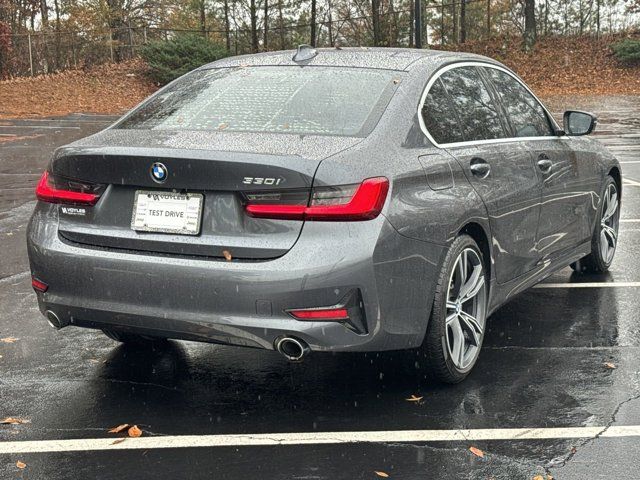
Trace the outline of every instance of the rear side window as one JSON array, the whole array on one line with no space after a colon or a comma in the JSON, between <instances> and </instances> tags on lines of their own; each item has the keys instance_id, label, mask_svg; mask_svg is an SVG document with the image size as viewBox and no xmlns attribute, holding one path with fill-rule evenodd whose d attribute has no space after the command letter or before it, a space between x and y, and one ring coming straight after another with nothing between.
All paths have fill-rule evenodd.
<instances>
[{"instance_id":1,"label":"rear side window","mask_svg":"<svg viewBox=\"0 0 640 480\"><path fill-rule=\"evenodd\" d=\"M437 79L430 88L424 102L421 112L425 127L434 140L439 144L459 142L464 140L462 134L458 117L450 101L445 88L440 79Z\"/></svg>"},{"instance_id":2,"label":"rear side window","mask_svg":"<svg viewBox=\"0 0 640 480\"><path fill-rule=\"evenodd\" d=\"M142 105L115 127L128 129L195 130L238 132L256 132L356 136L364 136L374 127L386 107L403 72L378 69L282 66L259 66L200 70L187 75Z\"/></svg>"},{"instance_id":3,"label":"rear side window","mask_svg":"<svg viewBox=\"0 0 640 480\"><path fill-rule=\"evenodd\" d=\"M543 108L533 95L518 81L506 72L492 68L486 67L485 71L493 83L503 106L507 113L514 130L514 136L519 137L550 136L554 134L549 122L547 115Z\"/></svg>"},{"instance_id":4,"label":"rear side window","mask_svg":"<svg viewBox=\"0 0 640 480\"><path fill-rule=\"evenodd\" d=\"M501 123L497 108L483 80L475 67L458 67L441 74L440 78L448 93L460 119L465 141L473 141L506 138L506 133Z\"/></svg>"}]
</instances>

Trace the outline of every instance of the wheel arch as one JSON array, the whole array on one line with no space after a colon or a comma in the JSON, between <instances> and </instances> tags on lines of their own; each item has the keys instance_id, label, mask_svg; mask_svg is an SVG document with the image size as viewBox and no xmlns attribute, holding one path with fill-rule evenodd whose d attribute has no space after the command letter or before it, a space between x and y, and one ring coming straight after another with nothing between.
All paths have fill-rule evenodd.
<instances>
[{"instance_id":1,"label":"wheel arch","mask_svg":"<svg viewBox=\"0 0 640 480\"><path fill-rule=\"evenodd\" d=\"M470 222L460 229L459 234L467 234L477 243L485 260L485 267L487 270L489 280L492 279L493 271L493 259L491 253L491 245L489 239L490 238L483 226L475 222Z\"/></svg>"},{"instance_id":2,"label":"wheel arch","mask_svg":"<svg viewBox=\"0 0 640 480\"><path fill-rule=\"evenodd\" d=\"M621 201L622 189L622 181L621 172L620 170L616 165L609 170L608 175L612 177L616 183L616 187L617 187L619 193L618 196L618 201L620 202Z\"/></svg>"}]
</instances>

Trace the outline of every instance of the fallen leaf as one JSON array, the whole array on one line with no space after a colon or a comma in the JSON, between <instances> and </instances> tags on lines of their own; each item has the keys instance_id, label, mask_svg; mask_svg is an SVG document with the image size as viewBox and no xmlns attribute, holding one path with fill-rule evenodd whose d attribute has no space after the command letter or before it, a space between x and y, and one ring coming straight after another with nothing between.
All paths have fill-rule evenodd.
<instances>
[{"instance_id":1,"label":"fallen leaf","mask_svg":"<svg viewBox=\"0 0 640 480\"><path fill-rule=\"evenodd\" d=\"M484 452L481 450L473 446L469 448L470 452L477 456L481 458L484 458Z\"/></svg>"},{"instance_id":2,"label":"fallen leaf","mask_svg":"<svg viewBox=\"0 0 640 480\"><path fill-rule=\"evenodd\" d=\"M230 252L227 250L223 250L223 255L227 261L231 261L232 260L232 256Z\"/></svg>"},{"instance_id":3,"label":"fallen leaf","mask_svg":"<svg viewBox=\"0 0 640 480\"><path fill-rule=\"evenodd\" d=\"M140 437L142 434L142 430L140 430L137 426L136 424L128 429L128 433L129 437Z\"/></svg>"},{"instance_id":4,"label":"fallen leaf","mask_svg":"<svg viewBox=\"0 0 640 480\"><path fill-rule=\"evenodd\" d=\"M374 471L375 474L380 477L384 478L388 478L389 476L388 474L382 471Z\"/></svg>"},{"instance_id":5,"label":"fallen leaf","mask_svg":"<svg viewBox=\"0 0 640 480\"><path fill-rule=\"evenodd\" d=\"M112 442L111 445L114 445L119 444L123 442L128 438L126 437L122 437L124 438L120 438Z\"/></svg>"},{"instance_id":6,"label":"fallen leaf","mask_svg":"<svg viewBox=\"0 0 640 480\"><path fill-rule=\"evenodd\" d=\"M26 466L26 464L21 461L17 461L16 464L17 468L22 469L24 469Z\"/></svg>"},{"instance_id":7,"label":"fallen leaf","mask_svg":"<svg viewBox=\"0 0 640 480\"><path fill-rule=\"evenodd\" d=\"M544 479L541 475L537 475L531 480L544 480Z\"/></svg>"},{"instance_id":8,"label":"fallen leaf","mask_svg":"<svg viewBox=\"0 0 640 480\"><path fill-rule=\"evenodd\" d=\"M17 341L18 339L19 338L9 337L5 337L7 338L2 338L1 337L0 342L7 343L13 343Z\"/></svg>"},{"instance_id":9,"label":"fallen leaf","mask_svg":"<svg viewBox=\"0 0 640 480\"><path fill-rule=\"evenodd\" d=\"M615 369L618 367L613 363L609 362L605 362L604 365L606 368L611 369Z\"/></svg>"},{"instance_id":10,"label":"fallen leaf","mask_svg":"<svg viewBox=\"0 0 640 480\"><path fill-rule=\"evenodd\" d=\"M423 396L417 396L412 394L410 397L405 399L406 401L413 402L418 402L423 399Z\"/></svg>"},{"instance_id":11,"label":"fallen leaf","mask_svg":"<svg viewBox=\"0 0 640 480\"><path fill-rule=\"evenodd\" d=\"M7 417L1 420L0 419L0 424L9 424L13 425L20 424L28 423L31 421L27 420L18 418L11 417Z\"/></svg>"},{"instance_id":12,"label":"fallen leaf","mask_svg":"<svg viewBox=\"0 0 640 480\"><path fill-rule=\"evenodd\" d=\"M109 430L108 433L118 433L124 430L129 427L129 424L122 424Z\"/></svg>"}]
</instances>

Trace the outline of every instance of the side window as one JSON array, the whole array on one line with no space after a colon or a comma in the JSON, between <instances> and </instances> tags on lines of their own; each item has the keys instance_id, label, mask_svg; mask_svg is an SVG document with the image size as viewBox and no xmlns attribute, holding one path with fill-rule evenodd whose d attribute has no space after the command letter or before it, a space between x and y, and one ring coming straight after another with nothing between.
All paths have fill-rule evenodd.
<instances>
[{"instance_id":1,"label":"side window","mask_svg":"<svg viewBox=\"0 0 640 480\"><path fill-rule=\"evenodd\" d=\"M520 82L505 72L492 68L484 67L485 71L493 83L503 105L508 115L516 137L550 136L554 134L546 113L540 104Z\"/></svg>"},{"instance_id":2,"label":"side window","mask_svg":"<svg viewBox=\"0 0 640 480\"><path fill-rule=\"evenodd\" d=\"M437 79L431 86L427 95L421 112L425 127L429 133L438 144L450 143L463 141L459 121L449 99L448 95L440 79Z\"/></svg>"},{"instance_id":3,"label":"side window","mask_svg":"<svg viewBox=\"0 0 640 480\"><path fill-rule=\"evenodd\" d=\"M441 75L440 79L448 92L460 119L462 124L464 140L471 141L503 138L507 136L500 120L497 107L494 103L488 90L478 71L475 67L459 67L448 71Z\"/></svg>"}]
</instances>

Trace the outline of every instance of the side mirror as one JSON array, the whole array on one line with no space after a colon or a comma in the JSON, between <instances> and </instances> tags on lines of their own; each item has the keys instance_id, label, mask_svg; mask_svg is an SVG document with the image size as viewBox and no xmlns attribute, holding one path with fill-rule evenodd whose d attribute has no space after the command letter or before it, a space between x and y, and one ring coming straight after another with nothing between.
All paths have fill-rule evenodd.
<instances>
[{"instance_id":1,"label":"side mirror","mask_svg":"<svg viewBox=\"0 0 640 480\"><path fill-rule=\"evenodd\" d=\"M564 129L567 135L576 136L588 135L593 132L597 124L597 118L593 115L589 113L580 111L564 111L563 121Z\"/></svg>"}]
</instances>

